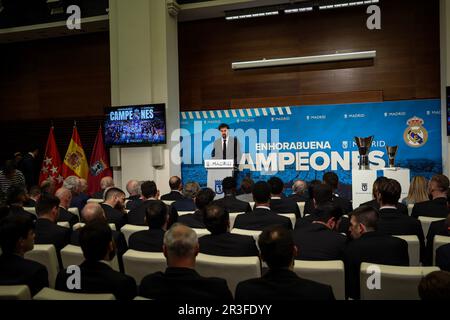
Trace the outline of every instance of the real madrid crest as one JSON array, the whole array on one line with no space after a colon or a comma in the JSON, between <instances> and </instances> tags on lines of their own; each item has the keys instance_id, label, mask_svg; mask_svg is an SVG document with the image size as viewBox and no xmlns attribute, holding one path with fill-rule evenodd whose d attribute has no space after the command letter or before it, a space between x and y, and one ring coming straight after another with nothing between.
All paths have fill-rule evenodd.
<instances>
[{"instance_id":1,"label":"real madrid crest","mask_svg":"<svg viewBox=\"0 0 450 320\"><path fill-rule=\"evenodd\" d=\"M416 148L421 147L426 144L428 138L428 134L427 130L423 126L424 120L415 116L407 121L408 128L405 131L403 136L405 142L408 146Z\"/></svg>"}]
</instances>

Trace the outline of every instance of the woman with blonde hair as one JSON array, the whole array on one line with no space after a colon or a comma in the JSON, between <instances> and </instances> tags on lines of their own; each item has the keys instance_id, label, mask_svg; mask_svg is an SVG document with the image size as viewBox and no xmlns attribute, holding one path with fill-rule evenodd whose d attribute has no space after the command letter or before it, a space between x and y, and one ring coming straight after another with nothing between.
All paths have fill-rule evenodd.
<instances>
[{"instance_id":1,"label":"woman with blonde hair","mask_svg":"<svg viewBox=\"0 0 450 320\"><path fill-rule=\"evenodd\" d=\"M418 203L430 200L429 198L428 191L428 182L426 178L422 176L415 176L412 180L410 186L408 194L408 196L401 201L406 205Z\"/></svg>"}]
</instances>

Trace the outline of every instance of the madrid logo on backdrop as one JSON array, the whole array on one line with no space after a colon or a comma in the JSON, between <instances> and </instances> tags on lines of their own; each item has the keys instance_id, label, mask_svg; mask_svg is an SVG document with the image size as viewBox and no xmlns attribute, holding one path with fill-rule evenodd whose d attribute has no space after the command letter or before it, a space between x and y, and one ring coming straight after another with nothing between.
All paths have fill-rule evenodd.
<instances>
[{"instance_id":1,"label":"madrid logo on backdrop","mask_svg":"<svg viewBox=\"0 0 450 320\"><path fill-rule=\"evenodd\" d=\"M411 147L417 148L421 147L427 143L428 137L428 132L423 126L424 120L415 116L407 121L408 126L404 132L404 140L407 145Z\"/></svg>"}]
</instances>

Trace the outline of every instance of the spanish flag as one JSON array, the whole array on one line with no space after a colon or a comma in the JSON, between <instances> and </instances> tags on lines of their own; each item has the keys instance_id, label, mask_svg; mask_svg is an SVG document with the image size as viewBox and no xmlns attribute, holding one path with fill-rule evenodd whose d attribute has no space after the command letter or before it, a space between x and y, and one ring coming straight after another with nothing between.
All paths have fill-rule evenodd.
<instances>
[{"instance_id":1,"label":"spanish flag","mask_svg":"<svg viewBox=\"0 0 450 320\"><path fill-rule=\"evenodd\" d=\"M71 140L66 154L64 160L62 167L62 177L66 178L73 175L86 179L88 178L89 167L87 161L80 139L76 126L74 126Z\"/></svg>"}]
</instances>

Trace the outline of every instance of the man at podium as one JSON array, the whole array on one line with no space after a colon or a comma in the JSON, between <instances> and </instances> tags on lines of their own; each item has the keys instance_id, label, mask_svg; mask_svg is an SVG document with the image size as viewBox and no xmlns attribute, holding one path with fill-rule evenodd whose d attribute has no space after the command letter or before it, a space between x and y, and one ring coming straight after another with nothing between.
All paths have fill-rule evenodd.
<instances>
[{"instance_id":1,"label":"man at podium","mask_svg":"<svg viewBox=\"0 0 450 320\"><path fill-rule=\"evenodd\" d=\"M233 137L229 135L229 125L224 123L217 127L221 134L221 137L217 139L214 143L212 153L212 159L232 159L234 162L234 172L237 173L239 164L242 155L240 142L238 141L237 137Z\"/></svg>"}]
</instances>

